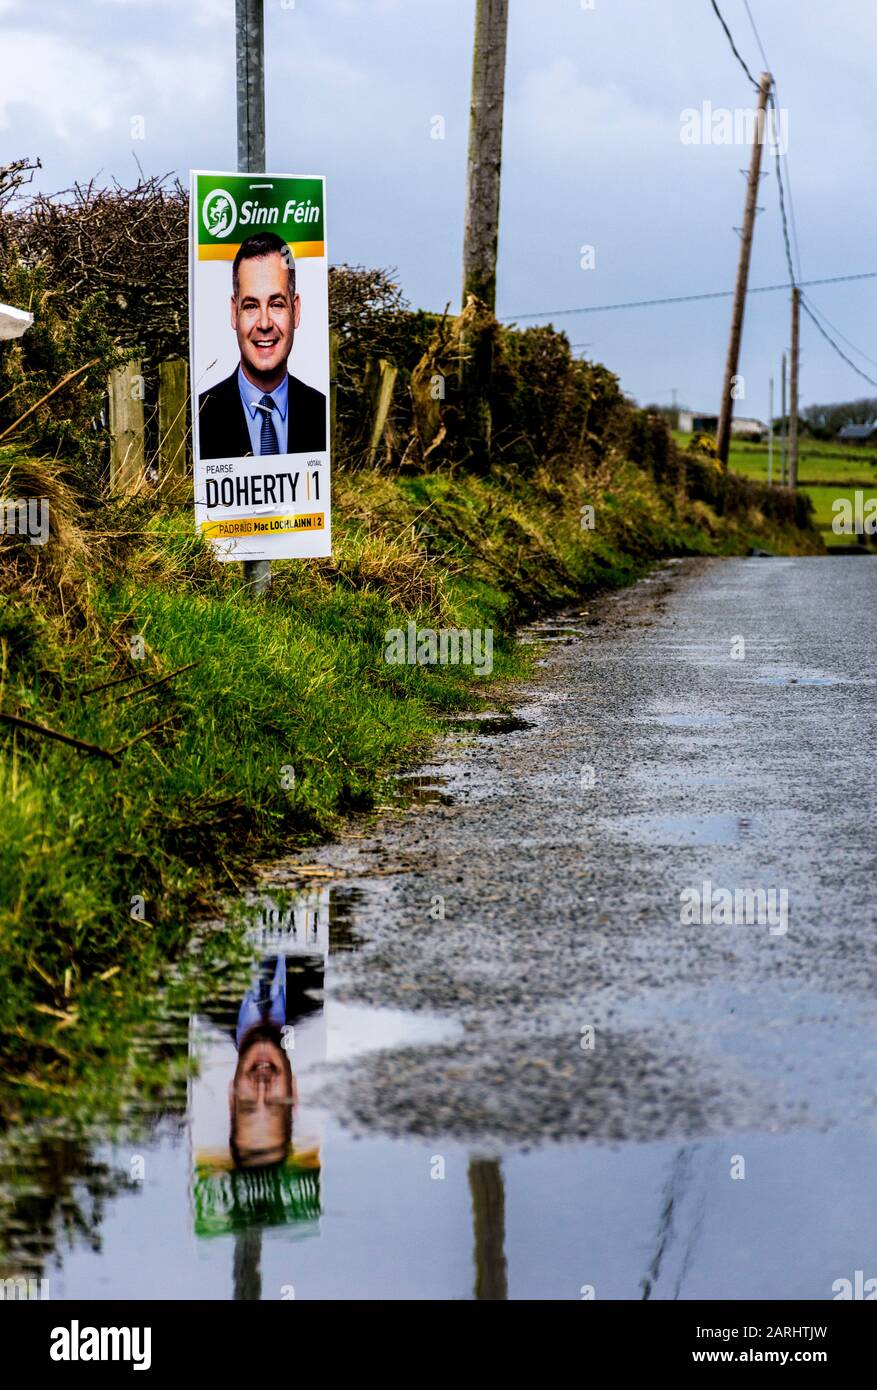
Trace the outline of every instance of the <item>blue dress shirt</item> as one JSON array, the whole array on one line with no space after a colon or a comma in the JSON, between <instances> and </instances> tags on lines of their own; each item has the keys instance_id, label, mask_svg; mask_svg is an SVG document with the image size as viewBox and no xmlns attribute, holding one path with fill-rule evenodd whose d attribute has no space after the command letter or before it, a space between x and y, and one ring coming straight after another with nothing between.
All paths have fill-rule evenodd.
<instances>
[{"instance_id":1,"label":"blue dress shirt","mask_svg":"<svg viewBox=\"0 0 877 1390\"><path fill-rule=\"evenodd\" d=\"M253 454L258 456L260 452L261 429L263 412L258 407L263 395L270 394L274 402L272 416L280 454L287 454L288 428L288 375L286 375L280 385L269 393L252 384L239 365L238 372L238 384L244 410Z\"/></svg>"}]
</instances>

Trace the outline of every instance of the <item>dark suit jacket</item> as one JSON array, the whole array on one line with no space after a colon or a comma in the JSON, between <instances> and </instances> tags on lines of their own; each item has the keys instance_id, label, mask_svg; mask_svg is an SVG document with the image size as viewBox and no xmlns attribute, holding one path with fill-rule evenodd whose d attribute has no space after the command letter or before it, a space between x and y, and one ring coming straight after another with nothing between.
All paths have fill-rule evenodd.
<instances>
[{"instance_id":1,"label":"dark suit jacket","mask_svg":"<svg viewBox=\"0 0 877 1390\"><path fill-rule=\"evenodd\" d=\"M238 368L229 377L199 396L199 423L200 455L202 459L245 457L253 452L238 383ZM287 452L291 453L323 451L326 446L326 396L293 376L288 374L288 429Z\"/></svg>"}]
</instances>

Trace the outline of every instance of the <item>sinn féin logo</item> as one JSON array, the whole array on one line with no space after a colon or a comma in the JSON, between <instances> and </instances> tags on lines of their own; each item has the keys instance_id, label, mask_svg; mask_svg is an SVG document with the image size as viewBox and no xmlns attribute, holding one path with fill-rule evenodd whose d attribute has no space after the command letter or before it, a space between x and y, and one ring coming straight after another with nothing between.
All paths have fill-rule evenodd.
<instances>
[{"instance_id":1,"label":"sinn f\u00e9in logo","mask_svg":"<svg viewBox=\"0 0 877 1390\"><path fill-rule=\"evenodd\" d=\"M218 238L226 238L233 230L237 221L237 210L232 196L223 188L213 189L205 198L202 207L202 215L205 226L209 234Z\"/></svg>"}]
</instances>

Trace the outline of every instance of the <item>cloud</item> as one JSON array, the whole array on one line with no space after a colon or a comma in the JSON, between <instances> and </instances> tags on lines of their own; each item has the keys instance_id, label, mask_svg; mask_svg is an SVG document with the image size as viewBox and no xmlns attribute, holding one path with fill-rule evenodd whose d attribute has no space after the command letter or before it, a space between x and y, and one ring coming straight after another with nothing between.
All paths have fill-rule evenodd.
<instances>
[{"instance_id":1,"label":"cloud","mask_svg":"<svg viewBox=\"0 0 877 1390\"><path fill-rule=\"evenodd\" d=\"M25 29L6 29L3 34L4 78L0 94L0 128L10 129L12 108L32 108L55 136L71 141L83 127L91 131L104 131L111 125L114 106L125 98L128 85L121 73L103 57L82 48L72 54L70 42L48 34ZM15 121L21 127L22 123L18 114Z\"/></svg>"},{"instance_id":2,"label":"cloud","mask_svg":"<svg viewBox=\"0 0 877 1390\"><path fill-rule=\"evenodd\" d=\"M189 17L198 25L231 27L233 23L234 7L226 0L187 0L187 9ZM181 0L96 0L97 5L118 9L137 9L154 11L158 5L179 10Z\"/></svg>"},{"instance_id":3,"label":"cloud","mask_svg":"<svg viewBox=\"0 0 877 1390\"><path fill-rule=\"evenodd\" d=\"M84 136L115 131L127 136L132 114L158 115L162 111L178 109L181 103L207 105L216 96L225 73L219 58L141 44L135 46L118 45L103 52L45 32L11 27L3 31L4 80L0 94L0 129L27 128L20 112L32 110L38 125L63 142L79 144Z\"/></svg>"},{"instance_id":4,"label":"cloud","mask_svg":"<svg viewBox=\"0 0 877 1390\"><path fill-rule=\"evenodd\" d=\"M625 88L617 84L590 84L580 79L575 62L565 57L527 73L510 99L508 121L517 140L555 163L569 163L586 148L590 165L595 158L616 159L620 147L640 158L647 148L678 141L678 116L637 105Z\"/></svg>"}]
</instances>

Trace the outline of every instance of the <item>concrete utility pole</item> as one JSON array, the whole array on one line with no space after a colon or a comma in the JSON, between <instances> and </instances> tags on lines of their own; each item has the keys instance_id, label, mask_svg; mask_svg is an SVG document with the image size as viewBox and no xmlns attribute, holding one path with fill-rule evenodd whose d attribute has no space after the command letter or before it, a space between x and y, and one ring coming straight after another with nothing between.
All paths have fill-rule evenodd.
<instances>
[{"instance_id":1,"label":"concrete utility pole","mask_svg":"<svg viewBox=\"0 0 877 1390\"><path fill-rule=\"evenodd\" d=\"M264 172L266 163L265 137L264 62L264 23L263 0L236 0L236 83L237 105L237 164L240 173ZM261 594L267 590L271 581L271 564L268 560L243 561L244 575L252 593Z\"/></svg>"},{"instance_id":2,"label":"concrete utility pole","mask_svg":"<svg viewBox=\"0 0 877 1390\"><path fill-rule=\"evenodd\" d=\"M781 388L781 410L782 414L781 429L781 485L786 486L786 435L787 427L786 423L787 413L787 361L786 352L782 353Z\"/></svg>"},{"instance_id":3,"label":"concrete utility pole","mask_svg":"<svg viewBox=\"0 0 877 1390\"><path fill-rule=\"evenodd\" d=\"M475 28L468 156L467 191L464 233L463 291L462 305L465 309L468 295L473 294L495 310L502 135L508 12L508 0L476 0Z\"/></svg>"},{"instance_id":4,"label":"concrete utility pole","mask_svg":"<svg viewBox=\"0 0 877 1390\"><path fill-rule=\"evenodd\" d=\"M797 489L798 481L798 392L799 370L799 314L800 292L797 286L793 286L792 293L791 350L790 391L789 446L789 487Z\"/></svg>"},{"instance_id":5,"label":"concrete utility pole","mask_svg":"<svg viewBox=\"0 0 877 1390\"><path fill-rule=\"evenodd\" d=\"M733 391L738 365L758 192L762 151L764 140L767 101L772 81L771 75L765 72L761 75L741 237L740 256L733 305L730 333L717 432L717 454L723 466L727 468L734 400Z\"/></svg>"}]
</instances>

